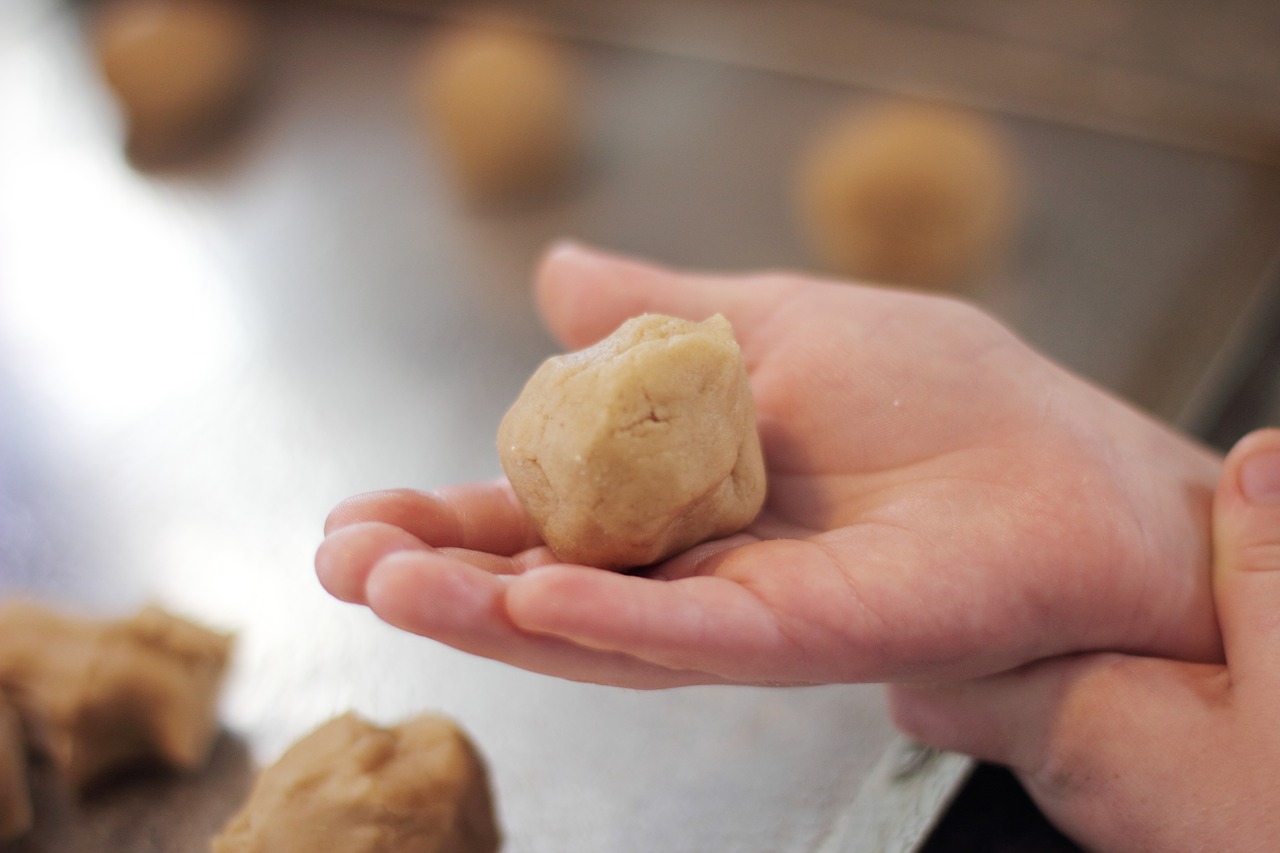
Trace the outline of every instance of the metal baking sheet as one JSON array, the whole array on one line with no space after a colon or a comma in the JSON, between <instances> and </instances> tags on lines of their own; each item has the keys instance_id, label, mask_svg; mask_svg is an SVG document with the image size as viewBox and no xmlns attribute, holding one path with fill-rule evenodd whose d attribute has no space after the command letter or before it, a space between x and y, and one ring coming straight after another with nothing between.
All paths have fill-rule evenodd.
<instances>
[{"instance_id":1,"label":"metal baking sheet","mask_svg":"<svg viewBox=\"0 0 1280 853\"><path fill-rule=\"evenodd\" d=\"M49 0L17 0L0 11L0 595L28 594L96 613L123 613L149 600L239 635L238 653L222 711L226 729L209 773L186 779L143 780L76 804L38 773L39 827L17 850L196 850L236 805L254 770L315 724L350 708L387 723L424 709L448 712L469 728L490 763L508 851L852 850L861 836L908 850L963 770L946 755L920 762L929 785L911 783L900 820L852 805L865 785L905 785L877 686L777 690L711 687L647 693L567 683L473 658L396 631L326 597L310 566L326 511L347 494L391 486L428 487L498 474L492 437L501 414L539 360L554 351L529 302L528 273L547 241L565 235L677 265L734 270L813 267L786 209L788 166L809 130L834 110L884 92L696 50L675 50L661 26L622 39L557 25L586 71L583 107L592 154L580 180L559 199L513 213L477 214L460 205L409 109L408 70L426 33L443 24L422 8L411 16L299 3L273 8L276 42L268 84L252 122L214 154L167 172L139 173L121 157L118 120L84 50L78 8ZM1003 271L965 295L988 307L1048 354L1160 416L1185 423L1269 287L1265 274L1280 237L1280 191L1258 161L999 109L990 112L1018 144L1027 181L1023 232Z\"/></svg>"}]
</instances>

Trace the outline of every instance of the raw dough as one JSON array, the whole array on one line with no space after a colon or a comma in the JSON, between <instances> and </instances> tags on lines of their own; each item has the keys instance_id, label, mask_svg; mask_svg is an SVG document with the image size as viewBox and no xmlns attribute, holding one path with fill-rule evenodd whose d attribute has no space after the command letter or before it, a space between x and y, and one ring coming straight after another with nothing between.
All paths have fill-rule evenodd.
<instances>
[{"instance_id":1,"label":"raw dough","mask_svg":"<svg viewBox=\"0 0 1280 853\"><path fill-rule=\"evenodd\" d=\"M31 827L33 815L29 790L27 786L26 751L21 722L16 712L0 693L0 845L25 833Z\"/></svg>"},{"instance_id":2,"label":"raw dough","mask_svg":"<svg viewBox=\"0 0 1280 853\"><path fill-rule=\"evenodd\" d=\"M0 683L22 715L34 747L46 754L73 785L82 789L115 772L141 763L158 762L180 769L194 769L204 764L217 731L217 700L232 640L151 606L123 621L78 619L32 603L16 602L0 607Z\"/></svg>"},{"instance_id":3,"label":"raw dough","mask_svg":"<svg viewBox=\"0 0 1280 853\"><path fill-rule=\"evenodd\" d=\"M498 441L501 461L514 490L546 542L561 560L615 569L651 564L704 541L737 532L755 518L765 498L765 474L753 403L742 356L728 321L719 314L701 323L658 315L644 315L627 321L609 337L585 350L549 359L534 374L499 426Z\"/></svg>"},{"instance_id":4,"label":"raw dough","mask_svg":"<svg viewBox=\"0 0 1280 853\"><path fill-rule=\"evenodd\" d=\"M798 212L806 234L819 257L836 272L856 278L887 283L939 287L960 284L994 257L1007 243L1015 217L1015 184L1010 147L993 126L972 115L942 108L892 103L846 115L820 132L802 158L797 179Z\"/></svg>"},{"instance_id":5,"label":"raw dough","mask_svg":"<svg viewBox=\"0 0 1280 853\"><path fill-rule=\"evenodd\" d=\"M213 853L490 853L501 845L483 761L463 732L449 719L436 715L422 715L393 728L379 728L350 713L331 720L291 746L276 763L262 772L245 804L213 842Z\"/></svg>"},{"instance_id":6,"label":"raw dough","mask_svg":"<svg viewBox=\"0 0 1280 853\"><path fill-rule=\"evenodd\" d=\"M258 11L237 0L108 0L95 20L93 43L102 75L119 103L127 124L127 149L132 159L147 166L184 157L224 132L255 89L264 53L265 30Z\"/></svg>"},{"instance_id":7,"label":"raw dough","mask_svg":"<svg viewBox=\"0 0 1280 853\"><path fill-rule=\"evenodd\" d=\"M567 53L550 40L506 26L471 26L428 41L416 81L424 130L435 140L462 193L474 203L491 204L548 192L564 179L578 151L577 94L573 71Z\"/></svg>"}]
</instances>

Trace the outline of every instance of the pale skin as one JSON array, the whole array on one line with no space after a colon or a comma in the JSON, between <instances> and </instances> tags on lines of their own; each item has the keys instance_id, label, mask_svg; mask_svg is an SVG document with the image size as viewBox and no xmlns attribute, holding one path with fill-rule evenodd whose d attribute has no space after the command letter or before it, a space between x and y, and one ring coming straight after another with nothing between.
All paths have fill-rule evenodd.
<instances>
[{"instance_id":1,"label":"pale skin","mask_svg":"<svg viewBox=\"0 0 1280 853\"><path fill-rule=\"evenodd\" d=\"M548 252L535 277L537 303L548 328L570 350L591 344L637 313L658 312L698 320L720 311L731 321L747 362L768 470L769 494L760 517L739 535L700 546L634 576L561 563L544 547L505 481L455 485L432 492L387 491L350 498L332 511L316 561L318 577L333 596L369 607L389 624L476 654L568 679L643 688L709 683L788 684L886 682L915 685L915 700L898 694L894 712L902 727L927 735L920 720L945 718L946 687L1017 677L1034 664L1097 651L1218 666L1225 659L1211 580L1210 514L1221 458L1050 362L985 314L953 300L782 274L715 276L674 271L565 245Z\"/></svg>"},{"instance_id":2,"label":"pale skin","mask_svg":"<svg viewBox=\"0 0 1280 853\"><path fill-rule=\"evenodd\" d=\"M580 348L605 336L627 318L646 311L699 319L721 311L731 321L747 362L768 470L769 493L763 513L743 534L696 548L638 577L561 563L544 547L505 482L463 484L428 493L403 490L354 496L331 512L316 563L320 580L337 598L368 605L390 624L474 653L569 679L647 688L721 682L780 684L953 679L993 674L1048 656L1102 648L1212 662L1222 657L1208 579L1208 514L1220 459L1050 363L978 310L950 300L789 276L717 277L674 272L566 246L551 250L536 275L536 299L547 325L568 349Z\"/></svg>"},{"instance_id":3,"label":"pale skin","mask_svg":"<svg viewBox=\"0 0 1280 853\"><path fill-rule=\"evenodd\" d=\"M1270 429L1247 435L1228 455L1214 505L1215 556L1212 577L1226 655L1225 664L1200 664L1112 653L1070 655L1033 663L1013 671L960 683L890 687L891 708L900 727L924 741L1011 766L1046 815L1089 849L1124 851L1275 851L1280 845L1280 729L1275 721L1280 704L1280 430Z\"/></svg>"}]
</instances>

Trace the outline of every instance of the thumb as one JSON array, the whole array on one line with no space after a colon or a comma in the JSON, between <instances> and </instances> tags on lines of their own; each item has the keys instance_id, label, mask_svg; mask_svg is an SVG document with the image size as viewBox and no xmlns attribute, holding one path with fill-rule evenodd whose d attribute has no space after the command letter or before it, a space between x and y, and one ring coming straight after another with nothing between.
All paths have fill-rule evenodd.
<instances>
[{"instance_id":1,"label":"thumb","mask_svg":"<svg viewBox=\"0 0 1280 853\"><path fill-rule=\"evenodd\" d=\"M734 276L678 272L633 259L607 254L568 241L554 244L541 259L535 278L535 296L545 323L560 342L570 348L581 348L606 336L628 318L644 313L660 313L700 321L716 313L723 313L740 336L772 312L780 302L804 284L801 280L778 275Z\"/></svg>"},{"instance_id":2,"label":"thumb","mask_svg":"<svg viewBox=\"0 0 1280 853\"><path fill-rule=\"evenodd\" d=\"M1280 429L1264 429L1246 436L1229 452L1224 464L1214 502L1214 593L1228 666L1235 689L1246 691L1261 688L1280 694L1280 683L1275 662L1280 658Z\"/></svg>"}]
</instances>

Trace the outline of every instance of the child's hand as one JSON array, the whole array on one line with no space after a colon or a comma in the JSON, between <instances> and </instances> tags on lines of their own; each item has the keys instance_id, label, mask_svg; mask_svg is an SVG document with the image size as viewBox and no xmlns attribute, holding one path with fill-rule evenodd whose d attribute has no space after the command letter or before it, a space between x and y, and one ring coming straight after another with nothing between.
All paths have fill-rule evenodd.
<instances>
[{"instance_id":1,"label":"child's hand","mask_svg":"<svg viewBox=\"0 0 1280 853\"><path fill-rule=\"evenodd\" d=\"M1103 649L1200 661L1222 659L1209 581L1209 508L1220 462L1216 457L1054 365L978 310L946 299L782 275L712 277L672 272L567 246L550 253L538 274L538 297L546 322L567 347L580 348L606 335L629 316L649 311L700 319L719 311L729 317L747 360L769 475L769 497L759 519L740 535L694 548L638 577L559 563L539 541L506 483L460 485L429 494L401 491L353 497L332 512L316 562L321 582L338 598L367 605L391 624L477 654L571 679L643 687L720 682L777 683L968 679L1005 671L1045 657Z\"/></svg>"},{"instance_id":2,"label":"child's hand","mask_svg":"<svg viewBox=\"0 0 1280 853\"><path fill-rule=\"evenodd\" d=\"M1280 850L1280 731L1275 720L1280 703L1280 429L1247 436L1228 456L1214 504L1214 590L1226 654L1226 665L1194 664L1119 654L1085 654L1038 662L1012 672L958 684L891 688L892 705L899 725L922 740L1012 766L1049 818L1092 850Z\"/></svg>"}]
</instances>

